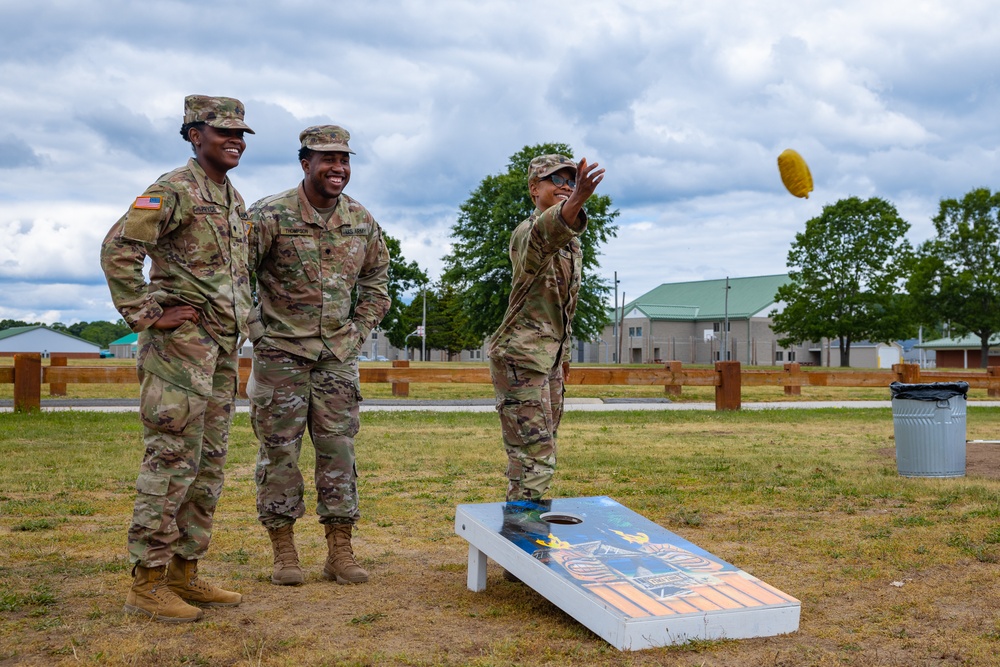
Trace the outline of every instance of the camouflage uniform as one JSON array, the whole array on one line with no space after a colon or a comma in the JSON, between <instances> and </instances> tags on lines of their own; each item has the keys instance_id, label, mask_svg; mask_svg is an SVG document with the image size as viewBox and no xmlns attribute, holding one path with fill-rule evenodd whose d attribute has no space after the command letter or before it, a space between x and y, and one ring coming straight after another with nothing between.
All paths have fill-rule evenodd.
<instances>
[{"instance_id":1,"label":"camouflage uniform","mask_svg":"<svg viewBox=\"0 0 1000 667\"><path fill-rule=\"evenodd\" d=\"M298 467L303 435L308 427L316 455L317 512L322 524L355 523L359 517L354 442L359 426L360 391L357 358L362 342L389 310L388 281L389 254L378 223L362 205L341 192L328 222L312 207L302 186L260 200L251 207L250 268L256 272L258 304L249 322L254 348L253 372L248 388L253 428L260 441L256 471L258 516L269 531L288 526L304 515L304 480ZM301 139L307 148L316 133L334 132L347 153L348 132L333 125L305 130ZM357 303L351 315L351 292L358 287Z\"/></svg>"},{"instance_id":2,"label":"camouflage uniform","mask_svg":"<svg viewBox=\"0 0 1000 667\"><path fill-rule=\"evenodd\" d=\"M197 560L205 554L211 537L212 517L223 487L223 473L237 381L237 343L247 335L246 320L252 302L247 268L246 216L243 199L228 180L224 185L213 184L197 161L191 158L186 166L159 177L110 230L102 245L101 260L115 306L133 331L139 332L137 366L140 383L140 418L143 424L145 450L136 485L137 494L127 542L131 561L149 568L164 565L175 555L187 560ZM244 129L242 104L229 98L210 98L222 113L217 122L187 115L198 113L197 104L188 104L185 122L207 121L214 126ZM198 323L187 321L172 331L152 328L167 306L193 305L201 317ZM148 286L142 274L146 256L152 261Z\"/></svg>"},{"instance_id":3,"label":"camouflage uniform","mask_svg":"<svg viewBox=\"0 0 1000 667\"><path fill-rule=\"evenodd\" d=\"M557 432L563 409L562 361L569 361L571 349L571 325L575 312L581 279L582 250L578 237L586 228L586 216L581 210L578 230L573 230L561 217L562 203L543 211L537 210L513 231L509 249L513 270L513 284L504 320L489 342L490 371L496 395L504 445L508 456L507 476L509 481L506 497L508 501L523 499L537 500L549 489L556 464ZM536 179L566 168L576 170L576 164L562 156L543 156L532 161L530 174Z\"/></svg>"}]
</instances>

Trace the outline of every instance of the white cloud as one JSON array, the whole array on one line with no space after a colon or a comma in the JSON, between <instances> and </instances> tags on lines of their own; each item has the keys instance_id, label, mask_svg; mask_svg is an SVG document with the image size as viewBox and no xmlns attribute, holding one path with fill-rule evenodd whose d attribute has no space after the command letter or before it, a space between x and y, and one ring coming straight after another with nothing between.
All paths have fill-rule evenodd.
<instances>
[{"instance_id":1,"label":"white cloud","mask_svg":"<svg viewBox=\"0 0 1000 667\"><path fill-rule=\"evenodd\" d=\"M0 6L0 256L0 316L18 319L49 317L111 319L96 253L103 234L144 186L191 156L178 133L183 96L192 92L239 96L256 131L233 180L249 202L295 185L302 176L295 158L298 132L311 123L337 123L349 128L357 155L349 189L402 244L403 253L437 277L459 207L484 176L503 171L509 157L527 144L562 141L609 170L601 188L622 212L620 236L605 247L601 272L625 274L631 295L669 281L780 273L793 235L826 204L849 195L885 197L913 224L912 241L926 239L940 197L955 197L992 181L998 166L995 71L1000 67L1000 30L992 3L895 0L828 2L630 0L614 3L585 0L572 6L502 2L390 0L321 7L335 22L316 20L318 4L305 0L276 3L97 0L43 0ZM807 202L789 197L779 182L774 158L788 146L801 151L812 168L817 190Z\"/></svg>"}]
</instances>

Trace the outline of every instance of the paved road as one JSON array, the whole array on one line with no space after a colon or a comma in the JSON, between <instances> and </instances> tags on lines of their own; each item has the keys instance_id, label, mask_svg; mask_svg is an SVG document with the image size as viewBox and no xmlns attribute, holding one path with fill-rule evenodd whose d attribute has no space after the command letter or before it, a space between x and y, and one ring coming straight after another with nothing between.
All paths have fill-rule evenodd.
<instances>
[{"instance_id":1,"label":"paved road","mask_svg":"<svg viewBox=\"0 0 1000 667\"><path fill-rule=\"evenodd\" d=\"M565 411L599 412L631 410L636 411L683 411L698 410L715 411L715 405L711 402L677 403L664 399L621 399L571 398L566 401ZM361 412L379 411L491 412L495 410L493 399L441 400L394 399L368 399L362 402ZM42 401L42 411L136 412L138 409L138 399L49 399ZM758 402L741 404L744 410L794 409L839 408L891 408L891 400L878 401L822 401ZM1000 407L1000 401L969 401L968 408ZM0 399L0 412L12 412L13 401ZM237 412L249 412L248 402L241 398L237 403Z\"/></svg>"}]
</instances>

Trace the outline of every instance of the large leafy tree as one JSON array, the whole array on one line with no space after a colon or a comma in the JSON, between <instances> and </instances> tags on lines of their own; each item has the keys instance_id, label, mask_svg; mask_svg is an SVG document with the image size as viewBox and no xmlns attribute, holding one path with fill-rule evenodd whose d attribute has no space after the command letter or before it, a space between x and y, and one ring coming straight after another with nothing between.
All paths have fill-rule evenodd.
<instances>
[{"instance_id":1,"label":"large leafy tree","mask_svg":"<svg viewBox=\"0 0 1000 667\"><path fill-rule=\"evenodd\" d=\"M445 270L442 278L464 295L462 306L467 318L470 333L480 339L490 335L499 327L507 308L512 279L512 269L508 253L511 232L535 210L527 188L528 165L535 156L558 153L573 157L572 149L563 143L547 143L525 147L513 155L504 173L486 176L461 206L457 222L452 228L453 251L444 258ZM589 226L580 239L583 251L583 276L573 330L576 337L588 340L597 336L608 321L606 298L610 290L609 283L596 275L600 245L616 236L617 226L613 222L620 212L613 210L610 196L594 194L585 205Z\"/></svg>"},{"instance_id":2,"label":"large leafy tree","mask_svg":"<svg viewBox=\"0 0 1000 667\"><path fill-rule=\"evenodd\" d=\"M850 344L862 340L887 341L905 337L913 330L904 301L899 294L905 268L913 250L905 237L910 225L901 218L892 204L878 197L863 200L852 196L824 207L821 215L806 222L805 231L797 234L787 257L790 282L778 289L775 300L786 303L782 311L772 313L773 328L784 335L778 342L783 345L837 338L839 343L841 366L849 366Z\"/></svg>"},{"instance_id":3,"label":"large leafy tree","mask_svg":"<svg viewBox=\"0 0 1000 667\"><path fill-rule=\"evenodd\" d=\"M403 313L407 305L403 301L403 295L420 285L425 285L428 281L428 275L413 261L407 262L402 254L400 242L387 234L382 233L390 254L389 281L388 290L392 303L388 312L382 321L380 327L394 347L402 348L406 337L414 329L404 320Z\"/></svg>"},{"instance_id":4,"label":"large leafy tree","mask_svg":"<svg viewBox=\"0 0 1000 667\"><path fill-rule=\"evenodd\" d=\"M938 214L932 219L937 235L919 246L911 270L907 287L920 323L932 326L949 321L951 333L960 337L970 334L976 334L981 340L981 367L987 367L990 337L1000 330L1000 192L994 193L987 188L978 188L967 193L961 200L942 199Z\"/></svg>"}]
</instances>

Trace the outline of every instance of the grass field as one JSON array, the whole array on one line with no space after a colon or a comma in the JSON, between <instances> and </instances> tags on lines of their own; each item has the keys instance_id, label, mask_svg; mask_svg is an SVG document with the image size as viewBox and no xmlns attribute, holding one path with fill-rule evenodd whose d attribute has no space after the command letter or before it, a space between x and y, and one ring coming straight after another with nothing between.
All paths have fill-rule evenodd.
<instances>
[{"instance_id":1,"label":"grass field","mask_svg":"<svg viewBox=\"0 0 1000 667\"><path fill-rule=\"evenodd\" d=\"M131 578L123 549L141 446L139 423L134 414L72 413L0 414L0 665L643 665L724 666L765 665L996 665L1000 644L1000 480L983 473L955 479L901 478L896 474L889 409L567 414L560 435L560 461L553 496L607 495L802 601L801 630L788 636L738 641L715 641L620 654L528 587L505 581L491 562L487 591L472 594L465 586L467 544L452 532L456 504L502 501L504 465L495 415L486 413L366 413L357 443L362 511L355 547L372 580L363 586L340 587L319 578L325 548L320 527L310 515L295 527L308 580L301 588L270 585L270 544L255 518L253 468L256 448L246 415L238 415L233 426L228 475L204 575L244 593L244 605L234 609L207 609L204 622L175 627L128 616L120 611ZM969 439L992 439L1000 430L1000 408L972 408L968 420ZM303 455L306 478L311 479L311 447Z\"/></svg>"}]
</instances>

